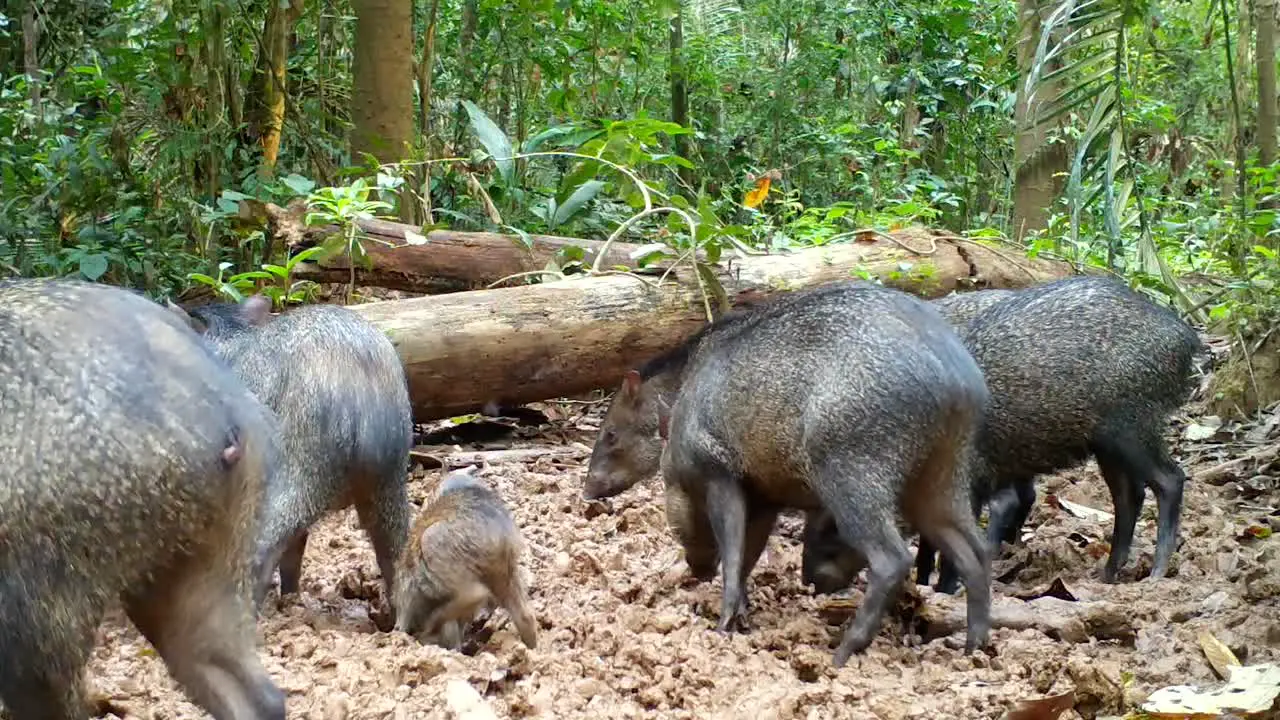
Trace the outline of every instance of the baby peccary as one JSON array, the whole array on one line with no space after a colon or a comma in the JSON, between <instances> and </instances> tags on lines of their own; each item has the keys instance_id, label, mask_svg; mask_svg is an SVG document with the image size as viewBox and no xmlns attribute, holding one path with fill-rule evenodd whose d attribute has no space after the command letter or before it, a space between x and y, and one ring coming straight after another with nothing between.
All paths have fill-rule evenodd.
<instances>
[{"instance_id":1,"label":"baby peccary","mask_svg":"<svg viewBox=\"0 0 1280 720\"><path fill-rule=\"evenodd\" d=\"M947 323L931 306L902 292L858 282L841 282L798 293L786 301L728 315L629 377L621 395L607 417L604 430L615 446L600 462L603 475L640 478L652 472L647 449L637 457L624 449L648 446L648 428L655 424L669 440L660 455L669 520L695 576L709 580L718 558L725 579L719 630L745 629L747 609L744 581L756 563L781 508L830 510L843 541L869 558L871 576L865 600L845 632L833 659L838 667L871 643L910 566L910 554L898 525L899 517L936 542L960 566L968 592L968 650L987 644L991 591L985 551L970 508L966 480L954 473L988 393L979 370Z\"/></svg>"},{"instance_id":2,"label":"baby peccary","mask_svg":"<svg viewBox=\"0 0 1280 720\"><path fill-rule=\"evenodd\" d=\"M283 469L267 492L264 527L257 546L255 600L261 603L277 565L280 570L280 595L297 592L308 530L324 513L354 504L362 527L370 535L388 599L394 586L394 569L408 533L410 511L405 487L412 436L411 409L403 367L390 340L368 321L347 308L329 305L304 306L271 318L269 299L255 295L238 304L216 304L194 308L187 317L252 390L279 417L284 450Z\"/></svg>"},{"instance_id":3,"label":"baby peccary","mask_svg":"<svg viewBox=\"0 0 1280 720\"><path fill-rule=\"evenodd\" d=\"M532 650L537 644L536 623L519 570L519 559L524 547L517 527L500 496L465 471L450 472L415 523L399 562L394 596L398 614L395 629L415 636L419 641L456 649L461 645L463 630L481 608L497 603L507 611L523 643Z\"/></svg>"},{"instance_id":4,"label":"baby peccary","mask_svg":"<svg viewBox=\"0 0 1280 720\"><path fill-rule=\"evenodd\" d=\"M163 308L127 290L75 281L0 281L0 489L0 698L14 719L91 717L81 675L105 611L120 606L162 657L173 676L195 702L218 720L281 719L286 717L284 697L262 667L256 653L249 576L254 519L275 460L273 418L193 333Z\"/></svg>"},{"instance_id":5,"label":"baby peccary","mask_svg":"<svg viewBox=\"0 0 1280 720\"><path fill-rule=\"evenodd\" d=\"M1111 492L1116 511L1109 558L1101 577L1111 583L1127 560L1146 487L1151 487L1158 503L1157 542L1151 577L1164 577L1175 546L1185 474L1170 458L1161 433L1167 417L1188 398L1192 385L1191 368L1202 345L1194 331L1169 311L1154 304L1114 279L1081 276L1023 290L977 315L962 336L985 376L992 397L977 439L973 480L978 502L990 502L989 542L998 549L1000 541L1016 539L1035 500L1034 479L1039 475L1078 466L1093 455ZM852 559L833 560L833 542L816 543L805 564L825 577L828 588L839 584L840 567L857 567ZM933 548L921 541L916 581L927 584L933 564ZM956 573L943 561L938 588L951 593L956 589Z\"/></svg>"}]
</instances>

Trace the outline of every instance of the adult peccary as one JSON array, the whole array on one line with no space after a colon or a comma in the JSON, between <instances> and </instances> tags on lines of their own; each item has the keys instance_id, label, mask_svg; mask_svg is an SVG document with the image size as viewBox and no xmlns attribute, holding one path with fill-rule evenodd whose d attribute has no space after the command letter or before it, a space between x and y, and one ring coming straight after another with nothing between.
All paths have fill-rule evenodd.
<instances>
[{"instance_id":1,"label":"adult peccary","mask_svg":"<svg viewBox=\"0 0 1280 720\"><path fill-rule=\"evenodd\" d=\"M618 495L648 477L635 468L650 468L656 473L661 446L658 436L657 413L649 400L667 392L648 394L634 402L628 402L632 390L638 385L642 371L628 374L608 410L589 462L583 497L587 500L595 500ZM959 332L980 312L994 303L1012 296L1014 290L990 289L955 293L930 301ZM788 292L725 315L719 321L721 326L772 309L784 307L805 297L806 293ZM622 437L608 428L623 426L635 429ZM656 378L659 383L669 383L670 378Z\"/></svg>"},{"instance_id":2,"label":"adult peccary","mask_svg":"<svg viewBox=\"0 0 1280 720\"><path fill-rule=\"evenodd\" d=\"M360 315L342 306L306 305L272 318L268 298L253 295L239 304L220 303L197 307L184 315L263 402L279 416L284 454L282 471L268 489L264 525L255 557L256 602L261 603L277 565L280 571L280 595L297 592L309 527L327 512L354 504L361 524L372 542L388 599L394 586L395 564L405 544L411 518L405 485L412 439L412 419L406 379L399 357L388 338Z\"/></svg>"},{"instance_id":3,"label":"adult peccary","mask_svg":"<svg viewBox=\"0 0 1280 720\"><path fill-rule=\"evenodd\" d=\"M275 420L190 329L161 306L124 289L71 281L17 280L0 282L0 494L0 698L13 718L88 718L91 712L82 683L83 670L105 611L119 605L152 644L187 694L217 720L285 719L285 701L256 656L249 574L256 514L277 458Z\"/></svg>"},{"instance_id":4,"label":"adult peccary","mask_svg":"<svg viewBox=\"0 0 1280 720\"><path fill-rule=\"evenodd\" d=\"M537 646L537 627L519 571L519 559L524 549L518 528L499 495L463 470L448 474L415 523L398 565L394 602L398 610L396 629L415 636L420 640L456 650L461 644L464 628L481 608L495 602L507 611L524 644L531 649Z\"/></svg>"},{"instance_id":5,"label":"adult peccary","mask_svg":"<svg viewBox=\"0 0 1280 720\"><path fill-rule=\"evenodd\" d=\"M989 502L988 540L997 550L1001 540L1016 540L1035 499L1034 479L1039 475L1076 467L1094 455L1116 505L1110 556L1101 576L1112 583L1128 558L1146 487L1151 487L1158 503L1157 541L1151 577L1164 577L1176 543L1185 474L1170 457L1161 433L1168 416L1186 400L1192 388L1192 364L1202 345L1196 333L1172 312L1153 303L1114 279L1080 276L1026 289L978 314L961 336L983 370L992 398L977 438L973 479L978 502ZM805 564L830 587L841 584L840 575L858 564L847 557L818 571L838 546L829 541L817 544ZM927 583L933 566L933 549L922 540L917 565L917 582ZM938 588L950 593L956 589L955 572L943 561Z\"/></svg>"},{"instance_id":6,"label":"adult peccary","mask_svg":"<svg viewBox=\"0 0 1280 720\"><path fill-rule=\"evenodd\" d=\"M910 566L910 554L897 524L900 518L937 543L958 563L969 591L967 650L986 645L989 629L990 592L988 562L969 504L966 481L954 473L987 394L980 372L946 321L926 303L899 291L850 280L799 292L783 301L729 314L671 351L628 374L602 429L598 476L633 482L652 473L649 428L655 425L669 440L660 453L669 520L696 578L710 579L718 558L725 580L719 630L745 628L747 609L744 581L757 561L781 508L826 509L832 513L842 539L870 560L871 575L866 597L839 644L833 660L838 667L871 643Z\"/></svg>"}]
</instances>

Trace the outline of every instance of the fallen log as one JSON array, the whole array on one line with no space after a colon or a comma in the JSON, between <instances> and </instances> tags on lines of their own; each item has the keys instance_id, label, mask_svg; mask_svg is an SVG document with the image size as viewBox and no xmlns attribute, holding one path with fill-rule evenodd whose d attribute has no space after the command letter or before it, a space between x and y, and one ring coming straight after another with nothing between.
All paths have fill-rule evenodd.
<instances>
[{"instance_id":1,"label":"fallen log","mask_svg":"<svg viewBox=\"0 0 1280 720\"><path fill-rule=\"evenodd\" d=\"M994 596L991 610L991 627L1015 630L1034 629L1056 640L1073 643L1086 643L1093 639L1132 642L1137 632L1132 609L1122 604L1103 601L1069 601L1054 597L1040 597L1030 601L1004 596ZM948 636L965 631L967 627L967 609L963 598L916 587L920 595L914 619L924 641ZM850 598L834 597L823 600L818 611L828 624L842 624L855 612L859 604Z\"/></svg>"},{"instance_id":2,"label":"fallen log","mask_svg":"<svg viewBox=\"0 0 1280 720\"><path fill-rule=\"evenodd\" d=\"M355 263L356 284L413 292L433 294L479 289L505 277L544 270L551 260L563 265L569 248L581 248L583 265L591 265L605 244L601 241L542 235L519 236L484 232L465 232L449 230L432 230L425 235L426 244L410 244L405 233L417 234L419 228L399 223L370 219L358 221L358 225L365 238L360 241L370 264ZM351 280L351 265L344 252L320 262L300 262L293 274L299 280L345 283ZM601 267L620 265L634 268L635 262L628 255L640 246L627 243L614 243L609 248ZM332 226L304 228L291 244L297 247L307 247L322 243L338 231Z\"/></svg>"},{"instance_id":3,"label":"fallen log","mask_svg":"<svg viewBox=\"0 0 1280 720\"><path fill-rule=\"evenodd\" d=\"M423 421L475 412L491 402L516 405L549 398L575 395L617 384L625 372L679 343L707 320L695 273L687 266L676 269L662 286L637 276L607 275L541 284L378 302L352 306L388 334L405 364L416 420ZM864 241L808 249L784 255L753 256L720 263L714 270L732 305L749 304L776 292L804 288L869 272L888 285L928 298L938 297L959 288L989 287L1016 288L1072 273L1068 264L1040 259L1014 261L1010 255L975 243L938 238L923 229L904 229L887 238L871 235Z\"/></svg>"}]
</instances>

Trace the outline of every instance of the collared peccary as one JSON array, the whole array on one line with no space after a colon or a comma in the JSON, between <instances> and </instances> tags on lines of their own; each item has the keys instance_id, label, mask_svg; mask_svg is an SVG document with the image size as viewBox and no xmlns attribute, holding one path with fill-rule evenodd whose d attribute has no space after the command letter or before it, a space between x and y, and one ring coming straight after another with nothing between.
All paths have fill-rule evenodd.
<instances>
[{"instance_id":1,"label":"collared peccary","mask_svg":"<svg viewBox=\"0 0 1280 720\"><path fill-rule=\"evenodd\" d=\"M505 504L495 492L465 471L456 471L447 475L416 521L399 562L395 592L398 613L396 629L416 636L419 640L455 649L460 645L464 628L482 607L497 603L507 611L523 642L530 649L537 647L536 623L520 573L519 560L524 548L520 533Z\"/></svg>"},{"instance_id":2,"label":"collared peccary","mask_svg":"<svg viewBox=\"0 0 1280 720\"><path fill-rule=\"evenodd\" d=\"M285 701L257 658L249 575L256 515L278 456L274 418L193 332L162 307L125 289L72 281L18 280L0 282L0 483L0 697L13 719L90 717L81 676L105 611L119 605L162 657L174 677L194 701L219 720L285 719Z\"/></svg>"},{"instance_id":3,"label":"collared peccary","mask_svg":"<svg viewBox=\"0 0 1280 720\"><path fill-rule=\"evenodd\" d=\"M718 558L725 579L719 630L745 627L747 609L744 581L757 561L781 508L826 509L833 514L842 539L870 559L871 577L865 601L845 632L833 659L838 666L871 643L910 566L910 554L897 524L900 518L936 542L959 564L968 589L968 650L985 645L989 631L990 593L988 564L969 504L966 480L955 473L987 394L980 371L946 321L926 303L899 291L850 280L794 293L785 300L726 315L674 350L629 373L601 430L605 449L593 461L598 476L631 483L653 473L651 426L669 439L659 456L667 499L668 519L697 578L710 578Z\"/></svg>"},{"instance_id":4,"label":"collared peccary","mask_svg":"<svg viewBox=\"0 0 1280 720\"><path fill-rule=\"evenodd\" d=\"M222 303L200 306L182 314L235 370L249 388L280 418L284 455L282 472L268 490L265 525L257 547L255 600L260 604L278 564L281 595L297 592L309 527L327 512L354 504L362 527L370 535L388 599L394 586L395 563L405 545L411 513L405 488L412 440L412 417L404 368L390 340L368 321L347 308L329 305L302 306L272 318L268 298L253 295L239 304Z\"/></svg>"},{"instance_id":5,"label":"collared peccary","mask_svg":"<svg viewBox=\"0 0 1280 720\"><path fill-rule=\"evenodd\" d=\"M610 406L590 459L583 495L585 500L595 500L619 495L648 476L637 468L652 468L651 474L657 470L661 446L658 438L657 411L652 402L656 398L670 394L667 388L637 398L633 392L640 382L642 370L628 374ZM959 332L981 311L994 303L1012 296L1014 290L990 289L955 293L930 301ZM732 311L719 319L720 327L760 313L786 307L795 301L803 301L806 293L787 292L748 307ZM622 436L608 428L623 426L635 429ZM656 382L670 384L671 378L658 377ZM697 343L696 335L691 341Z\"/></svg>"},{"instance_id":6,"label":"collared peccary","mask_svg":"<svg viewBox=\"0 0 1280 720\"><path fill-rule=\"evenodd\" d=\"M1158 529L1152 577L1164 577L1176 542L1185 474L1170 457L1161 433L1166 420L1188 397L1193 386L1192 363L1203 346L1195 332L1172 313L1110 278L1075 277L1022 290L978 314L961 336L983 370L992 398L977 438L973 476L979 502L990 502L989 542L998 550L1000 541L1016 538L1035 500L1034 479L1039 475L1075 467L1094 455L1116 505L1111 554L1101 576L1110 583L1127 560L1146 487L1151 487L1158 503ZM825 532L829 540L806 549L805 565L830 588L851 582L856 559L834 559L833 531L829 523L812 531L813 538ZM923 540L920 545L917 582L927 583L933 566L933 549ZM955 572L943 561L938 588L951 593L956 587Z\"/></svg>"}]
</instances>

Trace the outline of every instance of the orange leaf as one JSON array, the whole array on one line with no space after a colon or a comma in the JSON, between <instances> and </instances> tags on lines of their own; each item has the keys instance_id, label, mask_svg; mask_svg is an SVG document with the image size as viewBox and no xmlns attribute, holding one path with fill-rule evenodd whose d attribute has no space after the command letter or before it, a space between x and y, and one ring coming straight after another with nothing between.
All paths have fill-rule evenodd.
<instances>
[{"instance_id":1,"label":"orange leaf","mask_svg":"<svg viewBox=\"0 0 1280 720\"><path fill-rule=\"evenodd\" d=\"M766 174L757 179L755 188L747 193L744 199L744 205L749 208L754 208L758 206L763 202L769 191L771 183L770 175Z\"/></svg>"}]
</instances>

